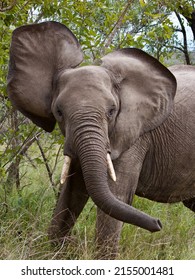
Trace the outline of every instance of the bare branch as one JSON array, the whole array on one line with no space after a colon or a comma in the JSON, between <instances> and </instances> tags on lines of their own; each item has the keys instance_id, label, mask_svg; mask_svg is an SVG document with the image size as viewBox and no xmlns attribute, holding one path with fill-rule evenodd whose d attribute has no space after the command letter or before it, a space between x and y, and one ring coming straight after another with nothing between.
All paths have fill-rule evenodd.
<instances>
[{"instance_id":1,"label":"bare branch","mask_svg":"<svg viewBox=\"0 0 195 280\"><path fill-rule=\"evenodd\" d=\"M189 53L188 52L187 37L186 30L184 24L180 15L177 11L174 11L177 18L180 24L183 36L183 51L185 55L186 64L189 65L191 64L190 61Z\"/></svg>"},{"instance_id":2,"label":"bare branch","mask_svg":"<svg viewBox=\"0 0 195 280\"><path fill-rule=\"evenodd\" d=\"M60 154L62 147L62 143L59 147L55 160L54 166L52 172L53 174L55 172L57 165Z\"/></svg>"},{"instance_id":3,"label":"bare branch","mask_svg":"<svg viewBox=\"0 0 195 280\"><path fill-rule=\"evenodd\" d=\"M174 28L174 31L177 32L182 32L182 29L176 28Z\"/></svg>"},{"instance_id":4,"label":"bare branch","mask_svg":"<svg viewBox=\"0 0 195 280\"><path fill-rule=\"evenodd\" d=\"M104 47L102 52L102 56L104 54L106 49L110 46L115 35L120 27L121 27L122 23L123 20L129 8L132 3L132 0L128 0L126 5L124 9L118 19L110 33L105 41Z\"/></svg>"},{"instance_id":5,"label":"bare branch","mask_svg":"<svg viewBox=\"0 0 195 280\"><path fill-rule=\"evenodd\" d=\"M180 51L184 53L184 49L182 47L178 47L173 45L174 46L169 45L171 46L166 46L172 49L175 49Z\"/></svg>"},{"instance_id":6,"label":"bare branch","mask_svg":"<svg viewBox=\"0 0 195 280\"><path fill-rule=\"evenodd\" d=\"M44 161L45 166L49 177L50 182L54 190L55 185L56 186L54 182L53 181L53 176L52 172L48 163L48 161L42 148L39 140L37 136L36 141L38 146L41 153L42 157Z\"/></svg>"},{"instance_id":7,"label":"bare branch","mask_svg":"<svg viewBox=\"0 0 195 280\"><path fill-rule=\"evenodd\" d=\"M14 158L21 156L19 155L24 155L25 153L31 145L36 139L35 140L36 135L38 137L41 133L42 132L38 132L32 139L31 136L33 133L35 129L35 125L25 140L22 144L17 150L18 151L14 152L12 156L3 166L4 167L12 161L14 160ZM3 153L3 156L7 151L7 150L9 147L12 141L16 136L15 133L14 133L8 143L6 148L5 149Z\"/></svg>"},{"instance_id":8,"label":"bare branch","mask_svg":"<svg viewBox=\"0 0 195 280\"><path fill-rule=\"evenodd\" d=\"M7 184L11 184L9 183L12 182L13 178L15 178L16 185L19 190L20 184L19 166L19 165L23 155L26 153L29 148L37 139L37 137L39 137L41 133L42 132L38 132L35 136L30 139L29 139L23 143L23 144L19 151L17 151L17 154L13 156L11 161L12 161L10 165L6 171L7 174L8 172L7 180ZM15 159L15 160L12 159L16 158Z\"/></svg>"}]
</instances>

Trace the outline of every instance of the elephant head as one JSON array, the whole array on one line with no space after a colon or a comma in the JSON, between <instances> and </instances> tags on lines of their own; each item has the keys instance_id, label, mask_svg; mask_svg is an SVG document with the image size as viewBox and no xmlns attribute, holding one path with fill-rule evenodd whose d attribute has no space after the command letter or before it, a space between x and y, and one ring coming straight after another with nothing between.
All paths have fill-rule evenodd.
<instances>
[{"instance_id":1,"label":"elephant head","mask_svg":"<svg viewBox=\"0 0 195 280\"><path fill-rule=\"evenodd\" d=\"M77 40L73 34L64 25L54 22L47 22L39 24L20 27L14 31L10 51L10 61L7 90L12 103L25 115L37 125L50 132L54 129L56 120L62 132L66 137L64 148L64 154L69 166L71 159L78 160L80 163L84 180L88 193L97 206L109 215L119 220L139 226L153 232L161 229L160 221L118 200L110 191L107 178L108 162L111 170L112 178L117 180L113 172L113 167L110 161L110 155L113 160L118 158L126 150L130 148L140 135L160 125L168 115L171 110L176 89L176 82L174 76L161 64L157 60L140 50L132 48L128 48L115 51L103 57L99 65L76 67L81 63L83 55Z\"/></svg>"}]
</instances>

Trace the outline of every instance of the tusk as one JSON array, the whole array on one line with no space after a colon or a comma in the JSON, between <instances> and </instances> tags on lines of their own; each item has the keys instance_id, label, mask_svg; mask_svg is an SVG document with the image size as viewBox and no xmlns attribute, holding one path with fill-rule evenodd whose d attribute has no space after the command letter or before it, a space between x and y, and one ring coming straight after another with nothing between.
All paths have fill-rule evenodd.
<instances>
[{"instance_id":1,"label":"tusk","mask_svg":"<svg viewBox=\"0 0 195 280\"><path fill-rule=\"evenodd\" d=\"M71 158L70 157L66 155L64 159L64 164L62 170L60 182L62 184L64 184L68 175L71 162Z\"/></svg>"},{"instance_id":2,"label":"tusk","mask_svg":"<svg viewBox=\"0 0 195 280\"><path fill-rule=\"evenodd\" d=\"M108 168L108 172L111 178L115 183L116 181L116 176L112 161L109 153L107 153L107 160Z\"/></svg>"}]
</instances>

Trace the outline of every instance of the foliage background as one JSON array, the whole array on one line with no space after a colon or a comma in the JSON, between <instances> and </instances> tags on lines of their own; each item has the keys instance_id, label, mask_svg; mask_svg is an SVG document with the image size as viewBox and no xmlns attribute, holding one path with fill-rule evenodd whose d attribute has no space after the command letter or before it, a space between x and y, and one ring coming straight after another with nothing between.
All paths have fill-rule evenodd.
<instances>
[{"instance_id":1,"label":"foliage background","mask_svg":"<svg viewBox=\"0 0 195 280\"><path fill-rule=\"evenodd\" d=\"M92 202L90 201L74 230L72 239L66 251L63 247L54 249L50 247L47 237L47 229L52 213L59 187L59 173L62 163L62 148L64 140L57 127L52 134L48 134L35 126L12 107L6 93L6 79L9 61L9 48L12 31L17 27L25 24L41 22L47 20L54 20L65 24L76 35L82 46L85 56L85 64L91 63L113 49L125 47L136 47L145 50L166 65L177 63L194 64L194 60L195 16L195 0L177 0L173 1L163 0L145 1L110 0L94 1L89 0L43 1L18 0L8 1L0 1L0 226L0 258L4 259L49 258L94 258L93 238L94 232L95 208ZM195 258L194 228L194 216L180 204L174 205L163 205L136 198L134 204L150 214L160 217L164 225L163 232L151 235L140 229L125 224L121 240L120 253L120 258L141 259L190 259ZM186 29L187 24L191 29L191 42L188 38L189 34ZM173 14L177 20L173 21ZM180 39L177 34L181 34Z\"/></svg>"}]
</instances>

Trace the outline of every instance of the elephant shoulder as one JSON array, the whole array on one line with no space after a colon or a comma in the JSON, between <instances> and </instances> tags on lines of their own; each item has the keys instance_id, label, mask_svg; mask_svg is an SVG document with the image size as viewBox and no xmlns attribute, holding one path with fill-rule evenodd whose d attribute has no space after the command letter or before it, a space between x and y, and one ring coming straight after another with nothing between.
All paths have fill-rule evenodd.
<instances>
[{"instance_id":1,"label":"elephant shoulder","mask_svg":"<svg viewBox=\"0 0 195 280\"><path fill-rule=\"evenodd\" d=\"M193 107L194 110L195 108L195 68L194 66L186 65L174 65L176 66L172 66L169 68L176 78L177 82L177 90L175 98L175 104L179 103L184 106L191 107Z\"/></svg>"}]
</instances>

